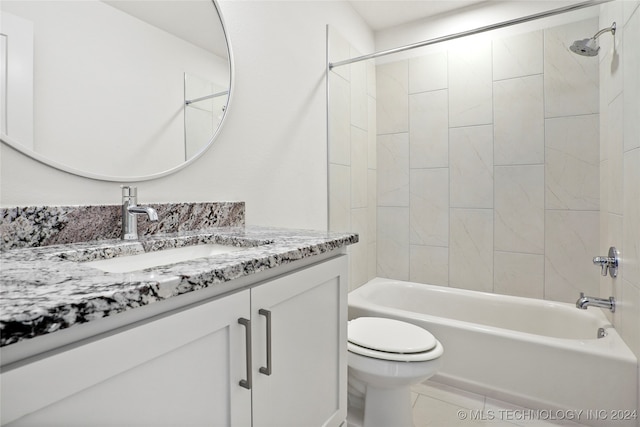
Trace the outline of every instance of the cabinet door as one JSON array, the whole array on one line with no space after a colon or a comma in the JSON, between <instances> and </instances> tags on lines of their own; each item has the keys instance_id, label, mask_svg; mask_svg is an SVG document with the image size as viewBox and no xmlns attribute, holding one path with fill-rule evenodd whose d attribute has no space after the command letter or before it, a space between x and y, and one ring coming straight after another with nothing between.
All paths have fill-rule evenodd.
<instances>
[{"instance_id":1,"label":"cabinet door","mask_svg":"<svg viewBox=\"0 0 640 427\"><path fill-rule=\"evenodd\" d=\"M238 322L239 317L249 317L249 290L177 312L73 349L7 372L2 374L2 422L13 421L12 426L44 425L53 426L251 426L251 392L239 386L239 381L246 377L245 350L245 329Z\"/></svg>"},{"instance_id":2,"label":"cabinet door","mask_svg":"<svg viewBox=\"0 0 640 427\"><path fill-rule=\"evenodd\" d=\"M338 426L346 417L346 335L347 315L346 294L347 284L346 255L336 259L293 273L252 289L253 357L253 427L305 427ZM267 375L259 370L267 367L267 313L259 310L268 310L271 317L271 374Z\"/></svg>"}]
</instances>

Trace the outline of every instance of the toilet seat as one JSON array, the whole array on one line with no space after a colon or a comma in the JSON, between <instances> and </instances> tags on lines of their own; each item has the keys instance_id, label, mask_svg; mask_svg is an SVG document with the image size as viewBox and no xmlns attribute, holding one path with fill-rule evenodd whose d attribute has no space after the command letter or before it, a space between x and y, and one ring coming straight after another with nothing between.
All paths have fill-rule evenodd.
<instances>
[{"instance_id":1,"label":"toilet seat","mask_svg":"<svg viewBox=\"0 0 640 427\"><path fill-rule=\"evenodd\" d=\"M409 323L387 318L367 317L361 317L350 321L348 327L348 351L356 354L379 359L393 361L427 361L439 357L443 352L442 346L433 335L424 329Z\"/></svg>"}]
</instances>

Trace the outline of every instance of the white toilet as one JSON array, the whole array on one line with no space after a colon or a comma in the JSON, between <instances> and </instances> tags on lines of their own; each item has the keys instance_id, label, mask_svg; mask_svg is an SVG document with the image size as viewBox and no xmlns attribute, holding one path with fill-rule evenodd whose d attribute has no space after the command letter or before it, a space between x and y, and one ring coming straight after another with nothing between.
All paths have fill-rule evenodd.
<instances>
[{"instance_id":1,"label":"white toilet","mask_svg":"<svg viewBox=\"0 0 640 427\"><path fill-rule=\"evenodd\" d=\"M351 320L348 325L348 427L413 427L410 387L429 378L436 373L440 366L443 347L434 336L424 329L412 324L392 319L372 317L362 317Z\"/></svg>"}]
</instances>

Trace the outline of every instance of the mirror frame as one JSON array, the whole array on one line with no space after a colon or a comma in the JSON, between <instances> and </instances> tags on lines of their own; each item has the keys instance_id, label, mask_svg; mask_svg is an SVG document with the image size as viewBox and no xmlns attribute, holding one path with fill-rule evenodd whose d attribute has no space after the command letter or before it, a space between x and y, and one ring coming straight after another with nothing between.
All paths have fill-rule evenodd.
<instances>
[{"instance_id":1,"label":"mirror frame","mask_svg":"<svg viewBox=\"0 0 640 427\"><path fill-rule=\"evenodd\" d=\"M48 158L24 146L4 133L0 133L0 141L15 150L38 162L64 172L81 177L102 181L115 182L138 182L152 180L170 175L192 164L198 159L212 146L224 124L231 105L232 94L234 89L234 65L232 49L230 39L220 7L217 0L210 0L219 17L226 44L229 62L229 87L226 106L219 125L207 143L193 156L179 165L169 169L156 173L140 176L114 176L97 174L87 171L77 169Z\"/></svg>"}]
</instances>

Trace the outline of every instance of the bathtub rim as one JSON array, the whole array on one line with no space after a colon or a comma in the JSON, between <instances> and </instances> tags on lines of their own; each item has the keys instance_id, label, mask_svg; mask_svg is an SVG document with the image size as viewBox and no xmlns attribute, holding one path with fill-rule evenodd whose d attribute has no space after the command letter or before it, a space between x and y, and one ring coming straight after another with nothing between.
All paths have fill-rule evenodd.
<instances>
[{"instance_id":1,"label":"bathtub rim","mask_svg":"<svg viewBox=\"0 0 640 427\"><path fill-rule=\"evenodd\" d=\"M521 342L533 342L544 347L552 347L574 352L587 352L625 362L638 363L638 359L621 337L615 327L606 317L601 309L593 307L580 315L594 317L607 332L607 336L600 338L596 337L596 330L593 338L586 338L575 339L546 336L460 320L431 315L382 305L369 300L362 295L369 287L378 286L386 284L398 284L402 286L424 286L434 291L453 293L459 295L477 294L487 298L501 300L506 302L517 301L522 303L548 306L571 307L569 303L551 301L471 290L376 277L348 293L348 306L371 311L387 313L398 319L416 318L416 320L447 325L447 326L491 334ZM349 319L353 318L349 312Z\"/></svg>"}]
</instances>

